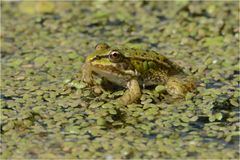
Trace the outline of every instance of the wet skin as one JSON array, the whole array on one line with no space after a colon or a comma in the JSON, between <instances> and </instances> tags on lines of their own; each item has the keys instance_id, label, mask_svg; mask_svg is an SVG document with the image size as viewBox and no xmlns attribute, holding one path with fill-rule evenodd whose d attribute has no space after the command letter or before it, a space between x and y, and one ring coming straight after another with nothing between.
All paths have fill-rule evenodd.
<instances>
[{"instance_id":1,"label":"wet skin","mask_svg":"<svg viewBox=\"0 0 240 160\"><path fill-rule=\"evenodd\" d=\"M103 77L109 81L120 86L123 86L129 89L125 91L124 95L117 99L120 103L125 105L130 104L134 102L141 97L141 87L139 86L164 85L168 93L174 97L184 97L186 93L187 93L193 90L195 86L195 82L192 77L183 72L180 66L172 62L164 56L154 51L145 50L130 48L113 48L108 45L104 43L99 43L95 48L95 52L91 54L87 57L82 69L82 80L90 85L94 85L93 73Z\"/></svg>"}]
</instances>

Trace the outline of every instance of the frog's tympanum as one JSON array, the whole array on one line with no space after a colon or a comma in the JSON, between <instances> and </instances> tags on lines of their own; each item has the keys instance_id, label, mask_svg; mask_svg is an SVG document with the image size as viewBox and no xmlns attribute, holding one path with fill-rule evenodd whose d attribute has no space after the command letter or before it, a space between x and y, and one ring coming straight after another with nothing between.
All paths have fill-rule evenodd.
<instances>
[{"instance_id":1,"label":"frog's tympanum","mask_svg":"<svg viewBox=\"0 0 240 160\"><path fill-rule=\"evenodd\" d=\"M137 100L141 95L141 86L161 85L165 86L167 92L171 95L175 97L184 97L186 93L194 89L195 84L193 79L185 73L183 71L179 66L172 62L164 56L154 51L145 50L130 48L113 48L108 45L104 43L99 43L96 47L94 53L90 54L87 58L85 63L82 69L82 80L89 84L94 84L93 79L93 73L103 77L109 81L121 86L128 88L124 94L120 98L116 99L121 103L125 105L130 104Z\"/></svg>"}]
</instances>

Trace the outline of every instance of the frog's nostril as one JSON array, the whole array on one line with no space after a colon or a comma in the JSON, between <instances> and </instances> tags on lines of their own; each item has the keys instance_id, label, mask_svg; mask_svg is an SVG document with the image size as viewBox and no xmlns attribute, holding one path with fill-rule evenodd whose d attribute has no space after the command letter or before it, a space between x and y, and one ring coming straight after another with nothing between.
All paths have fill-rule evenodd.
<instances>
[{"instance_id":1,"label":"frog's nostril","mask_svg":"<svg viewBox=\"0 0 240 160\"><path fill-rule=\"evenodd\" d=\"M100 58L100 56L96 55L94 58L94 60L99 60Z\"/></svg>"}]
</instances>

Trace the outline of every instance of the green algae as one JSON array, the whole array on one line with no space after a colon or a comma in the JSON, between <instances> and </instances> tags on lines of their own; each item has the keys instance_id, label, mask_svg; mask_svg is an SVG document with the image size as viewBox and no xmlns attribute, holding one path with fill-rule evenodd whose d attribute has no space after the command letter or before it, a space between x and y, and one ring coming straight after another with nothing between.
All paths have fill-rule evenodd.
<instances>
[{"instance_id":1,"label":"green algae","mask_svg":"<svg viewBox=\"0 0 240 160\"><path fill-rule=\"evenodd\" d=\"M131 159L196 159L239 159L239 64L238 60L239 26L238 6L236 1L228 2L191 2L187 0L174 2L145 1L137 2L114 2L110 1L82 2L2 2L1 12L2 16L1 55L2 59L1 82L1 138L2 144L1 159ZM125 106L119 105L115 100L124 93L124 89L111 87L104 90L93 88L80 81L81 73L81 66L84 62L84 56L92 52L97 42L105 42L115 46L120 45L131 47L152 49L165 55L183 67L188 73L192 74L198 78L198 86L194 92L189 94L183 99L174 99L165 93L165 87L160 85L153 88L146 88L142 90L142 96L137 103ZM97 84L101 83L102 79L97 79Z\"/></svg>"}]
</instances>

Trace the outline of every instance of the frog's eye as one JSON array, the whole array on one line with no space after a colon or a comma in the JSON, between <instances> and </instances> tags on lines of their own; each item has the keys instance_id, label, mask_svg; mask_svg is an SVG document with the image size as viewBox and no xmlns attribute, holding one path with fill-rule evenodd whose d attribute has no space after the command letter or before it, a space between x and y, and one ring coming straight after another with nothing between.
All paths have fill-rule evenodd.
<instances>
[{"instance_id":1,"label":"frog's eye","mask_svg":"<svg viewBox=\"0 0 240 160\"><path fill-rule=\"evenodd\" d=\"M120 62L122 60L122 56L120 52L116 50L113 50L109 53L109 57L110 61L116 63L116 62Z\"/></svg>"},{"instance_id":2,"label":"frog's eye","mask_svg":"<svg viewBox=\"0 0 240 160\"><path fill-rule=\"evenodd\" d=\"M108 44L104 43L98 43L95 47L95 48L97 51L102 50L104 50L110 48L110 46Z\"/></svg>"}]
</instances>

